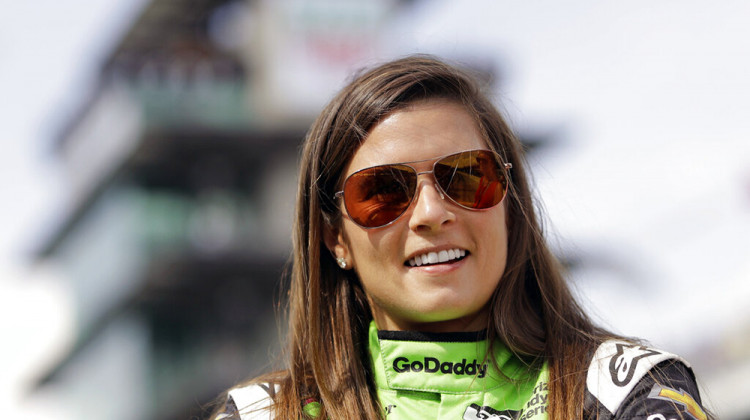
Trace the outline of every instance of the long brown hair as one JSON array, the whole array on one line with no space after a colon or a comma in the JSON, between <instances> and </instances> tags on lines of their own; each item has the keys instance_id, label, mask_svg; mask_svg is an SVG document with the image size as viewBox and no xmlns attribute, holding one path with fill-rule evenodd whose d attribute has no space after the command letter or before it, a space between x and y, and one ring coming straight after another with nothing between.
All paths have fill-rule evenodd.
<instances>
[{"instance_id":1,"label":"long brown hair","mask_svg":"<svg viewBox=\"0 0 750 420\"><path fill-rule=\"evenodd\" d=\"M589 355L598 343L610 335L593 324L573 298L563 277L561 267L546 244L526 177L522 146L497 110L482 92L474 76L430 56L412 56L386 63L361 74L348 85L326 106L307 134L302 152L294 234L294 252L288 299L289 326L287 348L288 365L286 370L261 378L275 382L280 388L273 407L275 418L304 418L301 403L311 397L323 404L323 415L333 420L357 417L373 419L382 417L370 371L367 352L367 329L372 316L361 284L354 271L339 269L324 243L324 229L338 229L342 212L332 198L340 186L345 166L373 127L386 116L411 104L427 100L449 100L463 106L473 117L488 146L513 166L507 199L508 253L506 269L491 299L488 333L491 342L499 340L536 367L545 362L550 368L549 413L552 419L580 418Z\"/></svg>"}]
</instances>

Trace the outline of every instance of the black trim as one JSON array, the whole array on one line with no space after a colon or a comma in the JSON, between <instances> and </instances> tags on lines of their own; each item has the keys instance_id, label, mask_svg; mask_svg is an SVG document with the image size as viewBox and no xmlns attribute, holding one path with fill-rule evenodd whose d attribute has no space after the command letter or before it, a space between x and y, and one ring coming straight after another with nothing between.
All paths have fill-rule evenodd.
<instances>
[{"instance_id":1,"label":"black trim","mask_svg":"<svg viewBox=\"0 0 750 420\"><path fill-rule=\"evenodd\" d=\"M378 339L383 340L410 341L419 342L475 342L487 339L487 331L485 330L470 332L449 332L445 333L410 331L400 331L378 330Z\"/></svg>"}]
</instances>

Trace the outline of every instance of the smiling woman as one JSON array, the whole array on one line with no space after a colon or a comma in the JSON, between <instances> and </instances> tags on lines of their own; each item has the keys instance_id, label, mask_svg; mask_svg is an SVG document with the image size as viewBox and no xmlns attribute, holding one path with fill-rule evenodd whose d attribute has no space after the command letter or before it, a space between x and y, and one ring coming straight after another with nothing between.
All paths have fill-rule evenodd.
<instances>
[{"instance_id":1,"label":"smiling woman","mask_svg":"<svg viewBox=\"0 0 750 420\"><path fill-rule=\"evenodd\" d=\"M309 130L302 155L294 239L295 255L289 294L288 364L286 369L257 378L229 390L214 419L386 418L391 419L627 419L706 418L690 367L679 357L618 337L594 325L573 298L540 229L526 177L520 143L469 74L432 57L416 56L389 62L359 76L333 99Z\"/></svg>"},{"instance_id":2,"label":"smiling woman","mask_svg":"<svg viewBox=\"0 0 750 420\"><path fill-rule=\"evenodd\" d=\"M349 188L352 173L359 175L371 167L412 162L412 186L397 203L402 213L394 220L380 220L381 226L363 226L356 218L344 217L338 226L329 226L326 232L326 244L336 257L342 258L355 270L365 292L375 321L379 328L389 330L459 331L475 331L487 327L487 304L505 269L507 246L505 208L498 199L491 208L477 209L457 205L462 195L470 196L473 203L475 193L450 189L455 176L438 176L432 167L457 167L463 156L467 156L463 168L479 167L476 156L486 155L496 159L491 151L481 150L488 147L469 113L460 105L448 100L424 100L391 113L374 127L348 163L343 200L350 216L353 205L349 205L346 192L360 187ZM408 261L420 259L421 264L412 266ZM454 250L454 258L448 259L448 250ZM440 253L444 254L446 261L440 262ZM454 175L455 170L443 171ZM496 164L499 172L503 166ZM456 249L460 258L455 258Z\"/></svg>"}]
</instances>

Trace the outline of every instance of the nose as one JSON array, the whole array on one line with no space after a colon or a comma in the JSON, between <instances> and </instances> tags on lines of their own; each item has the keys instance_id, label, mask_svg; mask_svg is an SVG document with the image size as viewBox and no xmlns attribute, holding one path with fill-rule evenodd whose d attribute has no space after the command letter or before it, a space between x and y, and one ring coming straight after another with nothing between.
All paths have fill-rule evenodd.
<instances>
[{"instance_id":1,"label":"nose","mask_svg":"<svg viewBox=\"0 0 750 420\"><path fill-rule=\"evenodd\" d=\"M454 221L456 216L449 202L444 198L443 194L435 183L434 179L422 179L417 188L417 194L412 212L409 218L409 225L410 229L416 231L433 230L437 230Z\"/></svg>"}]
</instances>

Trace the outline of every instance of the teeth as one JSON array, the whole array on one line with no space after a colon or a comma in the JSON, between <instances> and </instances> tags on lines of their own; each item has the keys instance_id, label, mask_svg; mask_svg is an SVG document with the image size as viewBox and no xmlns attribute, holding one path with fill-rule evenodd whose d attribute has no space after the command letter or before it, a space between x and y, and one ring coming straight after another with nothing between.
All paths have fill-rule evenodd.
<instances>
[{"instance_id":1,"label":"teeth","mask_svg":"<svg viewBox=\"0 0 750 420\"><path fill-rule=\"evenodd\" d=\"M409 266L414 267L429 264L443 263L463 257L466 255L466 251L462 249L456 248L455 249L445 250L438 252L431 252L416 256L408 261Z\"/></svg>"}]
</instances>

